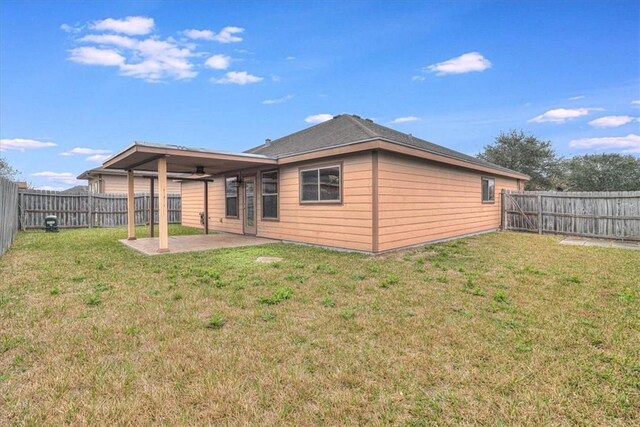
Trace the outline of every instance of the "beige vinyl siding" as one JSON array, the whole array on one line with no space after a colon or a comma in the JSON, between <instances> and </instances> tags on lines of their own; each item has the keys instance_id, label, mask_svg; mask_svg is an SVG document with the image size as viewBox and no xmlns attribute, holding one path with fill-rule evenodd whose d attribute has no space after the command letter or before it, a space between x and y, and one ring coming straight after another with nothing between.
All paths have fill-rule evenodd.
<instances>
[{"instance_id":1,"label":"beige vinyl siding","mask_svg":"<svg viewBox=\"0 0 640 427\"><path fill-rule=\"evenodd\" d=\"M293 164L280 167L279 186L279 221L261 220L261 196L257 199L258 229L258 236L341 248L372 251L372 153L360 153L354 155L330 159L323 159L316 163ZM316 165L330 166L340 164L342 167L342 203L300 204L299 181L299 168L312 168Z\"/></svg>"},{"instance_id":2,"label":"beige vinyl siding","mask_svg":"<svg viewBox=\"0 0 640 427\"><path fill-rule=\"evenodd\" d=\"M378 252L484 231L495 230L500 226L500 193L502 189L517 189L518 180L474 171L421 159L380 151L378 155ZM261 213L260 172L255 170L241 172L241 177L256 176L256 202L257 236L341 248L368 251L374 251L373 171L373 156L371 151L310 162L279 166L278 220L262 220ZM319 166L339 165L342 169L342 203L300 204L299 170ZM224 176L216 176L209 186L209 229L243 234L244 194L242 185L239 194L239 218L225 218ZM199 212L204 210L202 183L184 183L182 188L183 198L183 224L200 227ZM481 196L481 176L495 177L495 203L482 203Z\"/></svg>"},{"instance_id":3,"label":"beige vinyl siding","mask_svg":"<svg viewBox=\"0 0 640 427\"><path fill-rule=\"evenodd\" d=\"M209 182L208 192L209 196L208 208L209 214L209 228L213 230L239 234L243 234L243 225L242 221L243 207L243 193L241 188L238 193L239 203L238 218L227 218L225 210L225 176L215 176L213 182Z\"/></svg>"},{"instance_id":4,"label":"beige vinyl siding","mask_svg":"<svg viewBox=\"0 0 640 427\"><path fill-rule=\"evenodd\" d=\"M182 197L182 225L201 228L199 213L204 211L204 184L201 182L183 182L181 187Z\"/></svg>"},{"instance_id":5,"label":"beige vinyl siding","mask_svg":"<svg viewBox=\"0 0 640 427\"><path fill-rule=\"evenodd\" d=\"M384 152L381 152L379 158L379 214L379 250L383 251L472 233L497 229L500 225L500 193L502 189L517 189L518 183L516 179L502 177ZM481 176L495 176L495 204L482 203L481 196Z\"/></svg>"},{"instance_id":6,"label":"beige vinyl siding","mask_svg":"<svg viewBox=\"0 0 640 427\"><path fill-rule=\"evenodd\" d=\"M239 218L226 218L225 214L224 183L224 176L216 176L208 185L209 202L208 206L209 214L209 230L228 232L239 234L243 234L242 213L243 204L242 195L242 191L239 192ZM182 187L182 225L202 228L200 221L200 212L204 212L204 184L201 182L183 182Z\"/></svg>"},{"instance_id":7,"label":"beige vinyl siding","mask_svg":"<svg viewBox=\"0 0 640 427\"><path fill-rule=\"evenodd\" d=\"M128 192L127 177L125 176L102 175L101 178L103 182L102 188L104 193L119 194L125 194ZM137 177L134 180L134 191L137 193L148 193L150 188L150 182L149 178ZM179 181L174 181L168 178L167 183L167 190L169 194L180 194L181 189L181 185ZM158 186L157 178L154 183L154 188L156 194L157 192Z\"/></svg>"}]
</instances>

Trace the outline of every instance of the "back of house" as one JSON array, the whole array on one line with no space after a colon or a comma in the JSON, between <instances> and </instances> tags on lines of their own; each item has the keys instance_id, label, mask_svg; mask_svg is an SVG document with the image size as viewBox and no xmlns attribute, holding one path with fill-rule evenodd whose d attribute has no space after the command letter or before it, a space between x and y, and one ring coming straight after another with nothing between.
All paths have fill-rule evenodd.
<instances>
[{"instance_id":1,"label":"back of house","mask_svg":"<svg viewBox=\"0 0 640 427\"><path fill-rule=\"evenodd\" d=\"M207 208L208 229L332 247L376 253L441 240L495 230L500 226L501 210L499 191L521 189L527 176L352 115L339 115L328 121L248 150L248 154L276 160L273 164L228 171L223 174L213 174L207 184L205 201L205 183L196 181L182 181L182 221L184 225L202 227L201 215Z\"/></svg>"}]
</instances>

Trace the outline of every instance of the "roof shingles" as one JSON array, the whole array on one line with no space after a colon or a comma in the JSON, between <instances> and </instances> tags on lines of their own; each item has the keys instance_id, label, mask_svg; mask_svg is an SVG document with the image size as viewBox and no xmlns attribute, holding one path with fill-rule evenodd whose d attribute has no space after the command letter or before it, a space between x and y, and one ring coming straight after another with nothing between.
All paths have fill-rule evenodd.
<instances>
[{"instance_id":1,"label":"roof shingles","mask_svg":"<svg viewBox=\"0 0 640 427\"><path fill-rule=\"evenodd\" d=\"M367 119L363 119L358 116L344 114L336 116L332 119L292 134L253 148L246 151L247 153L258 154L276 158L285 157L306 152L314 151L379 138L403 145L410 146L425 151L474 164L512 173L517 172L424 140L375 123Z\"/></svg>"}]
</instances>

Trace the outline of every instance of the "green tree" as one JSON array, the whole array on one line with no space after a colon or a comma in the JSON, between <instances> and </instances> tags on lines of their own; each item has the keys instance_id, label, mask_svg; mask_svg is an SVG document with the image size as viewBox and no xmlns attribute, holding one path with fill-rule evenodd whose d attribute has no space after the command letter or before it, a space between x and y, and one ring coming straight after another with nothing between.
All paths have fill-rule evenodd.
<instances>
[{"instance_id":1,"label":"green tree","mask_svg":"<svg viewBox=\"0 0 640 427\"><path fill-rule=\"evenodd\" d=\"M9 164L5 158L1 157L0 158L0 176L12 180L16 179L17 177L20 173Z\"/></svg>"},{"instance_id":2,"label":"green tree","mask_svg":"<svg viewBox=\"0 0 640 427\"><path fill-rule=\"evenodd\" d=\"M543 141L532 135L527 135L522 131L510 130L508 133L501 132L493 144L484 147L484 151L478 154L479 158L504 167L529 175L531 179L525 184L525 190L553 190L563 186L563 181L561 165L561 160L553 149L550 141Z\"/></svg>"},{"instance_id":3,"label":"green tree","mask_svg":"<svg viewBox=\"0 0 640 427\"><path fill-rule=\"evenodd\" d=\"M610 154L594 154L590 155L576 156L566 161L564 166L566 174L567 189L571 191L640 191L640 159L632 155Z\"/></svg>"}]
</instances>

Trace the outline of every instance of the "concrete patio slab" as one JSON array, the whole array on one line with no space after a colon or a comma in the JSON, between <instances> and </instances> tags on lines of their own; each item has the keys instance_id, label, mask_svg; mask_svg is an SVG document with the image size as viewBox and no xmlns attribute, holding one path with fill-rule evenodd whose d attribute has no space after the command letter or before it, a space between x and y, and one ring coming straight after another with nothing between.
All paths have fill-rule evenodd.
<instances>
[{"instance_id":1,"label":"concrete patio slab","mask_svg":"<svg viewBox=\"0 0 640 427\"><path fill-rule=\"evenodd\" d=\"M623 249L636 250L640 250L640 242L634 241L627 241L611 240L591 238L581 237L569 237L562 240L559 244L567 245L586 246L609 247Z\"/></svg>"},{"instance_id":2,"label":"concrete patio slab","mask_svg":"<svg viewBox=\"0 0 640 427\"><path fill-rule=\"evenodd\" d=\"M275 240L251 236L230 234L226 233L216 233L218 234L179 236L169 236L169 252L158 252L159 238L143 238L132 240L123 239L119 241L126 246L146 255L157 255L169 253L178 253L228 248L261 245L280 242Z\"/></svg>"}]
</instances>

